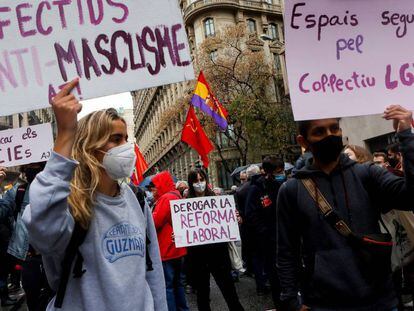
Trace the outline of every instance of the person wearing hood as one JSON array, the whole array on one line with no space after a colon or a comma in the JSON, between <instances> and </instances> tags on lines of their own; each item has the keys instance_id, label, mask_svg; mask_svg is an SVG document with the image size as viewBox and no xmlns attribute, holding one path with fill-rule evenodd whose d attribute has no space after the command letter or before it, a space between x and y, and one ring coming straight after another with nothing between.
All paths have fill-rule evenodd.
<instances>
[{"instance_id":1,"label":"person wearing hood","mask_svg":"<svg viewBox=\"0 0 414 311\"><path fill-rule=\"evenodd\" d=\"M254 176L260 175L260 167L256 165L251 165L246 169L247 181L238 188L235 194L235 203L241 219L240 232L242 244L241 248L242 256L246 270L245 275L253 275L252 252L252 248L253 244L252 235L249 231L249 228L246 223L245 218L245 210L248 193L251 186L251 181Z\"/></svg>"},{"instance_id":2,"label":"person wearing hood","mask_svg":"<svg viewBox=\"0 0 414 311\"><path fill-rule=\"evenodd\" d=\"M167 305L162 267L155 227L148 206L141 207L134 193L126 183L120 182L131 175L136 161L133 143L129 145L126 121L120 117L115 109L100 110L89 114L78 121L78 114L81 110L82 106L71 92L80 83L78 78L67 84L53 99L51 105L53 109L58 129L53 151L44 170L36 176L30 187L30 203L24 211L23 220L28 231L30 243L42 256L49 285L57 294L48 305L47 310L118 310L167 311Z\"/></svg>"},{"instance_id":3,"label":"person wearing hood","mask_svg":"<svg viewBox=\"0 0 414 311\"><path fill-rule=\"evenodd\" d=\"M181 199L180 193L176 188L170 173L165 171L153 177L151 183L154 185L153 190L155 202L155 206L153 212L154 221L157 232L166 285L166 292L169 311L185 311L189 310L186 300L184 288L182 281L183 259L187 253L186 248L176 248L173 237L172 217L171 214L170 201Z\"/></svg>"},{"instance_id":4,"label":"person wearing hood","mask_svg":"<svg viewBox=\"0 0 414 311\"><path fill-rule=\"evenodd\" d=\"M381 233L379 222L381 213L385 213L394 208L405 210L412 210L412 195L414 191L414 136L411 132L412 113L400 106L394 105L386 108L384 115L385 120L393 120L397 135L401 143L406 173L405 179L396 176L372 163L358 164L341 153L343 149L343 138L338 119L302 121L298 124L299 132L298 141L302 147L313 152L313 161L297 173L280 188L277 206L277 268L281 286L281 299L283 303L283 310L313 310L366 311L370 310L383 311L397 310L398 303L391 278L391 246L390 235Z\"/></svg>"},{"instance_id":5,"label":"person wearing hood","mask_svg":"<svg viewBox=\"0 0 414 311\"><path fill-rule=\"evenodd\" d=\"M286 179L284 172L284 161L276 156L268 156L263 160L262 167L266 174L253 176L251 182L248 193L245 208L245 217L249 232L252 236L252 256L253 266L256 282L257 295L264 295L268 290L266 286L267 280L270 282L273 301L276 308L278 308L280 295L277 276L274 266L276 251L276 205L278 192L281 185Z\"/></svg>"}]
</instances>

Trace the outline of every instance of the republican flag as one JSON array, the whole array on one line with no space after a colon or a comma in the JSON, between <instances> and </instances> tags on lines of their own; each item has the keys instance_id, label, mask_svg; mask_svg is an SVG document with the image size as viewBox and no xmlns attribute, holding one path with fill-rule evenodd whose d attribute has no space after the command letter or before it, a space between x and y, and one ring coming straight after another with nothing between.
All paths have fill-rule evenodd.
<instances>
[{"instance_id":1,"label":"republican flag","mask_svg":"<svg viewBox=\"0 0 414 311\"><path fill-rule=\"evenodd\" d=\"M144 179L143 175L146 170L148 169L148 165L139 149L138 145L136 143L135 145L135 153L137 158L135 168L132 176L131 177L131 181L132 181L134 185L138 186Z\"/></svg>"},{"instance_id":2,"label":"republican flag","mask_svg":"<svg viewBox=\"0 0 414 311\"><path fill-rule=\"evenodd\" d=\"M226 110L216 97L212 93L202 71L200 71L197 84L191 101L192 105L199 108L206 114L213 118L215 122L222 130L226 130L228 126L228 113Z\"/></svg>"},{"instance_id":3,"label":"republican flag","mask_svg":"<svg viewBox=\"0 0 414 311\"><path fill-rule=\"evenodd\" d=\"M204 166L206 168L208 167L209 163L208 155L214 148L212 144L202 128L200 123L195 113L194 108L190 106L185 124L182 132L182 136L181 140L186 143L190 146L197 151L200 156Z\"/></svg>"}]
</instances>

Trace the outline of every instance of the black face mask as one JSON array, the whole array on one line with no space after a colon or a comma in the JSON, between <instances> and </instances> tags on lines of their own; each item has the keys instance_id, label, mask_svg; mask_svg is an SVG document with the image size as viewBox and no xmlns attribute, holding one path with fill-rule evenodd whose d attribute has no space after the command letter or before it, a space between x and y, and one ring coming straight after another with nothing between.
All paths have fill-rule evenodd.
<instances>
[{"instance_id":1,"label":"black face mask","mask_svg":"<svg viewBox=\"0 0 414 311\"><path fill-rule=\"evenodd\" d=\"M317 142L310 145L310 148L315 159L317 159L324 164L328 164L337 160L340 154L343 149L343 141L341 136L331 135Z\"/></svg>"},{"instance_id":2,"label":"black face mask","mask_svg":"<svg viewBox=\"0 0 414 311\"><path fill-rule=\"evenodd\" d=\"M35 179L36 175L42 171L42 169L38 168L26 168L24 172L28 183L30 183Z\"/></svg>"},{"instance_id":3,"label":"black face mask","mask_svg":"<svg viewBox=\"0 0 414 311\"><path fill-rule=\"evenodd\" d=\"M393 158L389 158L388 161L391 166L391 167L395 168L399 163L398 159Z\"/></svg>"}]
</instances>

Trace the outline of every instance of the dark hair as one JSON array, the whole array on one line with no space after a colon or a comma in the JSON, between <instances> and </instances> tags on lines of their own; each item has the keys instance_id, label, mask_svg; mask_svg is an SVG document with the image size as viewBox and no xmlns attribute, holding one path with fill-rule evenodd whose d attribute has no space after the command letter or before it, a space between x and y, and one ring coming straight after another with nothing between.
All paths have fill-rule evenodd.
<instances>
[{"instance_id":1,"label":"dark hair","mask_svg":"<svg viewBox=\"0 0 414 311\"><path fill-rule=\"evenodd\" d=\"M276 156L267 156L263 161L262 166L263 170L268 174L270 174L274 172L275 170L280 168L284 168L284 161L280 158Z\"/></svg>"},{"instance_id":2,"label":"dark hair","mask_svg":"<svg viewBox=\"0 0 414 311\"><path fill-rule=\"evenodd\" d=\"M47 162L43 161L45 162L39 162L27 164L20 167L20 171L21 173L25 173L26 170L31 167L36 166L34 167L39 167L39 171L43 171L47 163Z\"/></svg>"},{"instance_id":3,"label":"dark hair","mask_svg":"<svg viewBox=\"0 0 414 311\"><path fill-rule=\"evenodd\" d=\"M189 187L188 198L192 198L196 197L196 193L193 186L193 183L197 182L198 178L198 175L201 175L204 179L205 180L207 185L206 184L205 196L213 196L215 195L213 191L208 187L209 182L207 173L202 169L201 168L197 168L197 169L190 171L189 175L188 176L188 183Z\"/></svg>"},{"instance_id":4,"label":"dark hair","mask_svg":"<svg viewBox=\"0 0 414 311\"><path fill-rule=\"evenodd\" d=\"M393 153L400 153L400 143L396 143L392 144L387 147L387 151L391 151Z\"/></svg>"},{"instance_id":5,"label":"dark hair","mask_svg":"<svg viewBox=\"0 0 414 311\"><path fill-rule=\"evenodd\" d=\"M310 128L314 120L306 120L304 121L298 121L297 123L297 127L299 135L303 136L303 137L307 138L307 135ZM336 118L339 124L340 118Z\"/></svg>"}]
</instances>

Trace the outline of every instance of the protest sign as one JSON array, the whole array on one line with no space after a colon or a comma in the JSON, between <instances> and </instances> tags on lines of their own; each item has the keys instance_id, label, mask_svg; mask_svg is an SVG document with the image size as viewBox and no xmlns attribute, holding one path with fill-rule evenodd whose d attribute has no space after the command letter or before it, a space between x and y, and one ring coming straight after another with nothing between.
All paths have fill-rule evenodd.
<instances>
[{"instance_id":1,"label":"protest sign","mask_svg":"<svg viewBox=\"0 0 414 311\"><path fill-rule=\"evenodd\" d=\"M0 116L47 107L50 100L66 82L76 77L80 77L80 84L75 93L81 99L87 99L192 79L194 76L187 38L178 2L174 0L43 0L2 0L0 6L0 93L2 97Z\"/></svg>"},{"instance_id":2,"label":"protest sign","mask_svg":"<svg viewBox=\"0 0 414 311\"><path fill-rule=\"evenodd\" d=\"M50 158L53 147L53 137L51 124L49 123L44 124L8 130L0 131L0 166L5 167L9 167L26 164L46 161Z\"/></svg>"},{"instance_id":3,"label":"protest sign","mask_svg":"<svg viewBox=\"0 0 414 311\"><path fill-rule=\"evenodd\" d=\"M295 119L300 120L365 115L382 113L387 105L399 104L414 110L413 92L414 88L414 18L414 2L410 0L401 0L397 2L386 0L372 0L368 1L352 0L310 0L302 1L292 0L286 2L285 22L286 36L286 56L290 91Z\"/></svg>"},{"instance_id":4,"label":"protest sign","mask_svg":"<svg viewBox=\"0 0 414 311\"><path fill-rule=\"evenodd\" d=\"M240 236L236 213L234 198L233 196L217 196L215 197L204 197L181 200L175 200L170 202L171 211L176 247L187 247L199 245L210 244L225 242L236 241L240 240Z\"/></svg>"}]
</instances>

